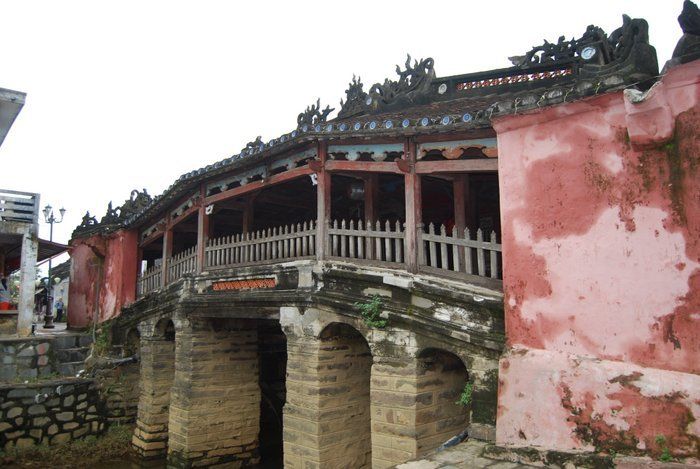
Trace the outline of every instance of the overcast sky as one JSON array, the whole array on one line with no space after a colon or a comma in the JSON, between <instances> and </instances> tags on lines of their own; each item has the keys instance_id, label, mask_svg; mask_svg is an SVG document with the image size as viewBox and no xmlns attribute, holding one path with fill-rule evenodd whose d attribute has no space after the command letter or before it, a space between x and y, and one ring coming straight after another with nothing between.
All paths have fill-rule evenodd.
<instances>
[{"instance_id":1,"label":"overcast sky","mask_svg":"<svg viewBox=\"0 0 700 469\"><path fill-rule=\"evenodd\" d=\"M682 34L676 19L682 8L682 0L494 1L347 1L343 2L129 1L17 1L2 1L0 86L28 93L24 107L0 150L2 188L41 193L42 205L67 208L64 224L56 225L54 240L65 243L87 209L100 219L111 199L119 206L134 188L147 188L152 195L161 193L181 174L235 154L259 134L265 142L295 128L297 114L317 99L336 108L354 72L362 77L366 91L372 83L394 77L395 64L403 64L407 52L415 58L433 57L438 77L510 66L507 56L521 55L546 39L555 42L560 35L579 37L590 23L600 26L609 33L622 24L622 14L646 18L650 25L650 42L656 47L661 68ZM48 228L42 225L42 237L48 238Z\"/></svg>"}]
</instances>

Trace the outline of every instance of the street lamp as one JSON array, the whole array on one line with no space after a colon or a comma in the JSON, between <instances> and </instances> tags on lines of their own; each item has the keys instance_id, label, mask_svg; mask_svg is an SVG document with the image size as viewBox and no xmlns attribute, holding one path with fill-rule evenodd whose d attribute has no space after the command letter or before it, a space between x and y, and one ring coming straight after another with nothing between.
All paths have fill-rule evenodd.
<instances>
[{"instance_id":1,"label":"street lamp","mask_svg":"<svg viewBox=\"0 0 700 469\"><path fill-rule=\"evenodd\" d=\"M53 300L52 293L53 283L51 279L52 261L49 257L48 269L48 273L46 285L46 290L47 308L45 316L45 323L43 327L49 329L55 327L53 323ZM62 222L66 211L63 207L59 210L60 218L56 218L54 215L53 208L47 204L43 211L45 222L50 225L50 236L49 241L52 242L53 230L53 225Z\"/></svg>"}]
</instances>

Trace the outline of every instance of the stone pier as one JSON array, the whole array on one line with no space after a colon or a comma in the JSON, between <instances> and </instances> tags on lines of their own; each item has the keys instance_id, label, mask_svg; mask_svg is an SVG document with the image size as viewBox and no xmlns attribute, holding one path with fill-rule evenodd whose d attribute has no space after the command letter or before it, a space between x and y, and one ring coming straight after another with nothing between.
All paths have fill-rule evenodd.
<instances>
[{"instance_id":1,"label":"stone pier","mask_svg":"<svg viewBox=\"0 0 700 469\"><path fill-rule=\"evenodd\" d=\"M204 319L193 318L182 322L182 326L177 335L175 356L176 360L175 375L172 391L169 418L168 462L171 467L193 467L227 463L234 467L250 466L259 462L258 443L261 394L258 379L259 371L257 321Z\"/></svg>"},{"instance_id":2,"label":"stone pier","mask_svg":"<svg viewBox=\"0 0 700 469\"><path fill-rule=\"evenodd\" d=\"M371 354L368 344L359 332L343 324L331 324L321 335L320 339L305 337L288 336L287 391L287 401L284 411L284 462L286 468L371 468L370 390Z\"/></svg>"},{"instance_id":3,"label":"stone pier","mask_svg":"<svg viewBox=\"0 0 700 469\"><path fill-rule=\"evenodd\" d=\"M140 350L141 374L141 387L136 426L132 440L132 445L136 452L145 458L158 458L166 456L168 441L168 417L175 365L175 346L174 337L165 335L165 325L159 330L154 335L148 336L142 333Z\"/></svg>"}]
</instances>

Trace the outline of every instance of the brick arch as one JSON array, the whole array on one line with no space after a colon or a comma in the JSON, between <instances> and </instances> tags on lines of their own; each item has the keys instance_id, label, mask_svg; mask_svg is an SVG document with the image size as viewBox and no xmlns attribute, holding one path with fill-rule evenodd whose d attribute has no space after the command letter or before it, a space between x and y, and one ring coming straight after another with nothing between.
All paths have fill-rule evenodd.
<instances>
[{"instance_id":1,"label":"brick arch","mask_svg":"<svg viewBox=\"0 0 700 469\"><path fill-rule=\"evenodd\" d=\"M139 329L136 327L130 327L124 334L123 344L124 350L124 355L131 356L139 353L140 347L140 343L141 335Z\"/></svg>"},{"instance_id":2,"label":"brick arch","mask_svg":"<svg viewBox=\"0 0 700 469\"><path fill-rule=\"evenodd\" d=\"M435 347L428 347L418 351L417 358L418 363L417 372L417 387L421 392L416 418L417 422L421 428L417 438L417 452L418 457L431 451L457 435L466 435L469 424L469 406L465 407L457 404L469 380L469 373L463 361L458 355L443 349Z\"/></svg>"}]
</instances>

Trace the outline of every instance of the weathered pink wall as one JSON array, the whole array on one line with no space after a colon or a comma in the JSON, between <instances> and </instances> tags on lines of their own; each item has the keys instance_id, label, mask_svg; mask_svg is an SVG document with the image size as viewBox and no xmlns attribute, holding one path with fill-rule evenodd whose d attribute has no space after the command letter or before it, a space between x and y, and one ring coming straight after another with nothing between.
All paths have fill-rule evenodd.
<instances>
[{"instance_id":1,"label":"weathered pink wall","mask_svg":"<svg viewBox=\"0 0 700 469\"><path fill-rule=\"evenodd\" d=\"M86 238L77 238L71 241L71 274L69 290L70 303L68 309L68 319L70 328L83 328L89 325L96 313L96 299L99 289L99 323L118 315L122 307L135 300L137 269L137 235L134 231L121 230L106 236L96 235Z\"/></svg>"},{"instance_id":2,"label":"weathered pink wall","mask_svg":"<svg viewBox=\"0 0 700 469\"><path fill-rule=\"evenodd\" d=\"M660 452L656 437L663 434L675 454L697 455L700 432L700 174L700 108L700 60L673 69L636 105L620 92L550 108L534 113L503 118L494 124L498 134L507 344L509 348L501 362L497 440L501 444L538 445L550 448L605 448L631 452Z\"/></svg>"}]
</instances>

